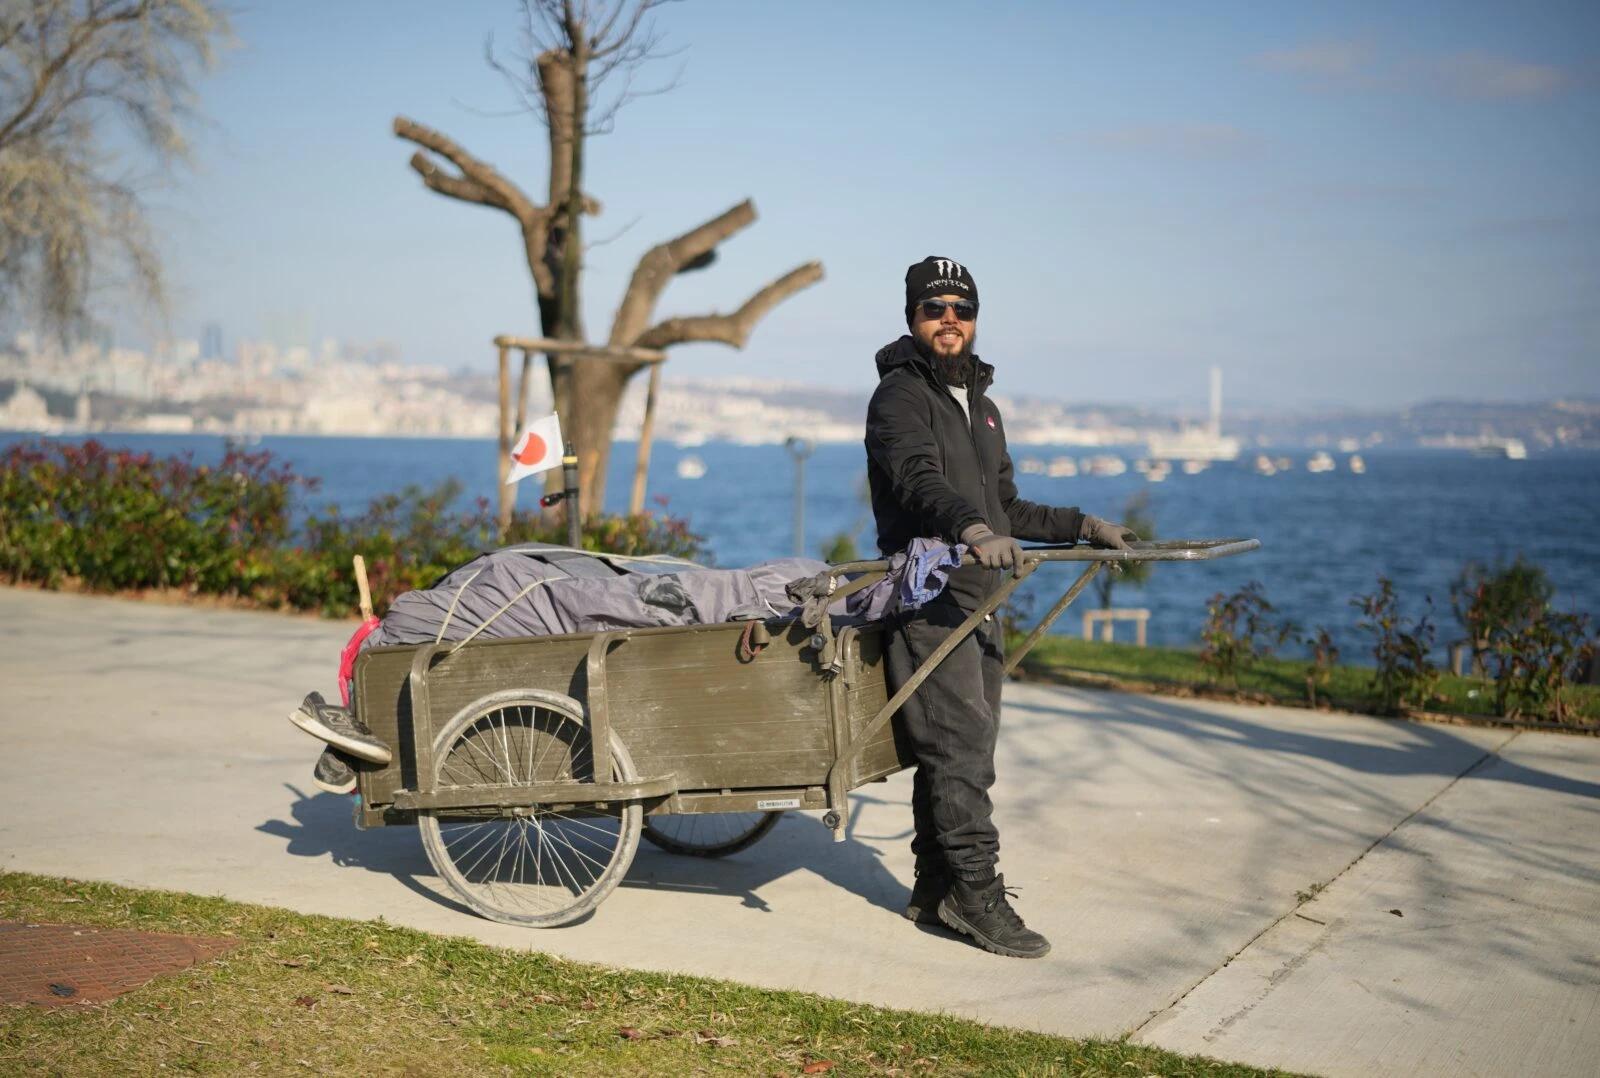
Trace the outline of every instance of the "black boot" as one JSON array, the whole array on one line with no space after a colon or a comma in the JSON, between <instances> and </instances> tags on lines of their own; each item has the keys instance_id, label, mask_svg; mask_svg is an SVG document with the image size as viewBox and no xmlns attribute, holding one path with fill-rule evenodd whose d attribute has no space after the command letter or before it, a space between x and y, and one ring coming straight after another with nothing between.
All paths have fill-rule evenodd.
<instances>
[{"instance_id":1,"label":"black boot","mask_svg":"<svg viewBox=\"0 0 1600 1078\"><path fill-rule=\"evenodd\" d=\"M1043 936L1028 929L1010 905L1002 876L998 876L989 884L974 884L957 878L938 907L938 916L945 925L972 938L990 952L1011 957L1038 958L1048 954L1051 945Z\"/></svg>"},{"instance_id":2,"label":"black boot","mask_svg":"<svg viewBox=\"0 0 1600 1078\"><path fill-rule=\"evenodd\" d=\"M942 925L937 908L951 888L953 877L945 865L940 864L916 869L916 877L912 893L904 914L906 918L923 925Z\"/></svg>"}]
</instances>

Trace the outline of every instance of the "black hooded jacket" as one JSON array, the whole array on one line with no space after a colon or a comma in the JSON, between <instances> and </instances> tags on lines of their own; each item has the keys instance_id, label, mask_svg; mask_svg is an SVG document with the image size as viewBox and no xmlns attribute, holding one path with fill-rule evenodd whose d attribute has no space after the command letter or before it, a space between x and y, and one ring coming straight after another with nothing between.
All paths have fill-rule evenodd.
<instances>
[{"instance_id":1,"label":"black hooded jacket","mask_svg":"<svg viewBox=\"0 0 1600 1078\"><path fill-rule=\"evenodd\" d=\"M868 459L868 477L880 551L886 556L902 549L915 537L937 538L954 544L967 526L981 521L997 534L1046 543L1075 543L1084 517L1077 508L1053 508L1019 498L999 411L985 394L993 379L994 368L973 356L976 373L966 391L972 423L907 335L880 349L875 358L881 379L868 407L865 443ZM952 573L948 591L965 609L974 609L999 583L1001 573L972 566Z\"/></svg>"}]
</instances>

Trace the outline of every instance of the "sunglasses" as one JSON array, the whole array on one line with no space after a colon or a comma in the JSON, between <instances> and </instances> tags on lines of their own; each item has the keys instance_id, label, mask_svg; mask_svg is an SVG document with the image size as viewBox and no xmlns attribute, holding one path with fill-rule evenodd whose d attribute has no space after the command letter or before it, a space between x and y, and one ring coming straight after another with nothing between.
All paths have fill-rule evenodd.
<instances>
[{"instance_id":1,"label":"sunglasses","mask_svg":"<svg viewBox=\"0 0 1600 1078\"><path fill-rule=\"evenodd\" d=\"M975 302L967 300L948 301L937 299L928 299L920 302L919 306L922 316L930 320L942 319L947 308L953 308L957 319L962 322L970 322L976 319L978 307Z\"/></svg>"}]
</instances>

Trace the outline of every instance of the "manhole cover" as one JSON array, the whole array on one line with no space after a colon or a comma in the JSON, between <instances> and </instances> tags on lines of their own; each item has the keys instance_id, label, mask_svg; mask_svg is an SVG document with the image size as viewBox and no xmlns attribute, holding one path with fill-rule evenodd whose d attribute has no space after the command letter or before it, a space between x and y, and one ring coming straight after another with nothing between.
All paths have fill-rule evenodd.
<instances>
[{"instance_id":1,"label":"manhole cover","mask_svg":"<svg viewBox=\"0 0 1600 1078\"><path fill-rule=\"evenodd\" d=\"M0 1004L31 1003L47 1007L106 1002L154 979L218 957L242 942L236 939L192 937L83 926L0 922Z\"/></svg>"}]
</instances>

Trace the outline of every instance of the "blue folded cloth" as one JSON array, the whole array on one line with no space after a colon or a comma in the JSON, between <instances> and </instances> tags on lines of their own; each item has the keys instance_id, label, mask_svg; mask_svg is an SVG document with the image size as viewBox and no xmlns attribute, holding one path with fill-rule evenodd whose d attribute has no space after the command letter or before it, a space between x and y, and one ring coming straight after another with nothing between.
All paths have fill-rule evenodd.
<instances>
[{"instance_id":1,"label":"blue folded cloth","mask_svg":"<svg viewBox=\"0 0 1600 1078\"><path fill-rule=\"evenodd\" d=\"M906 551L907 564L902 576L899 591L901 607L917 608L937 597L945 588L951 570L958 567L967 549L966 544L949 545L936 540L917 538L910 543Z\"/></svg>"},{"instance_id":2,"label":"blue folded cloth","mask_svg":"<svg viewBox=\"0 0 1600 1078\"><path fill-rule=\"evenodd\" d=\"M965 544L949 544L937 539L916 538L904 550L891 555L886 578L846 599L848 614L870 620L880 620L902 609L915 609L937 597L947 585L950 571L957 567L968 548Z\"/></svg>"}]
</instances>

